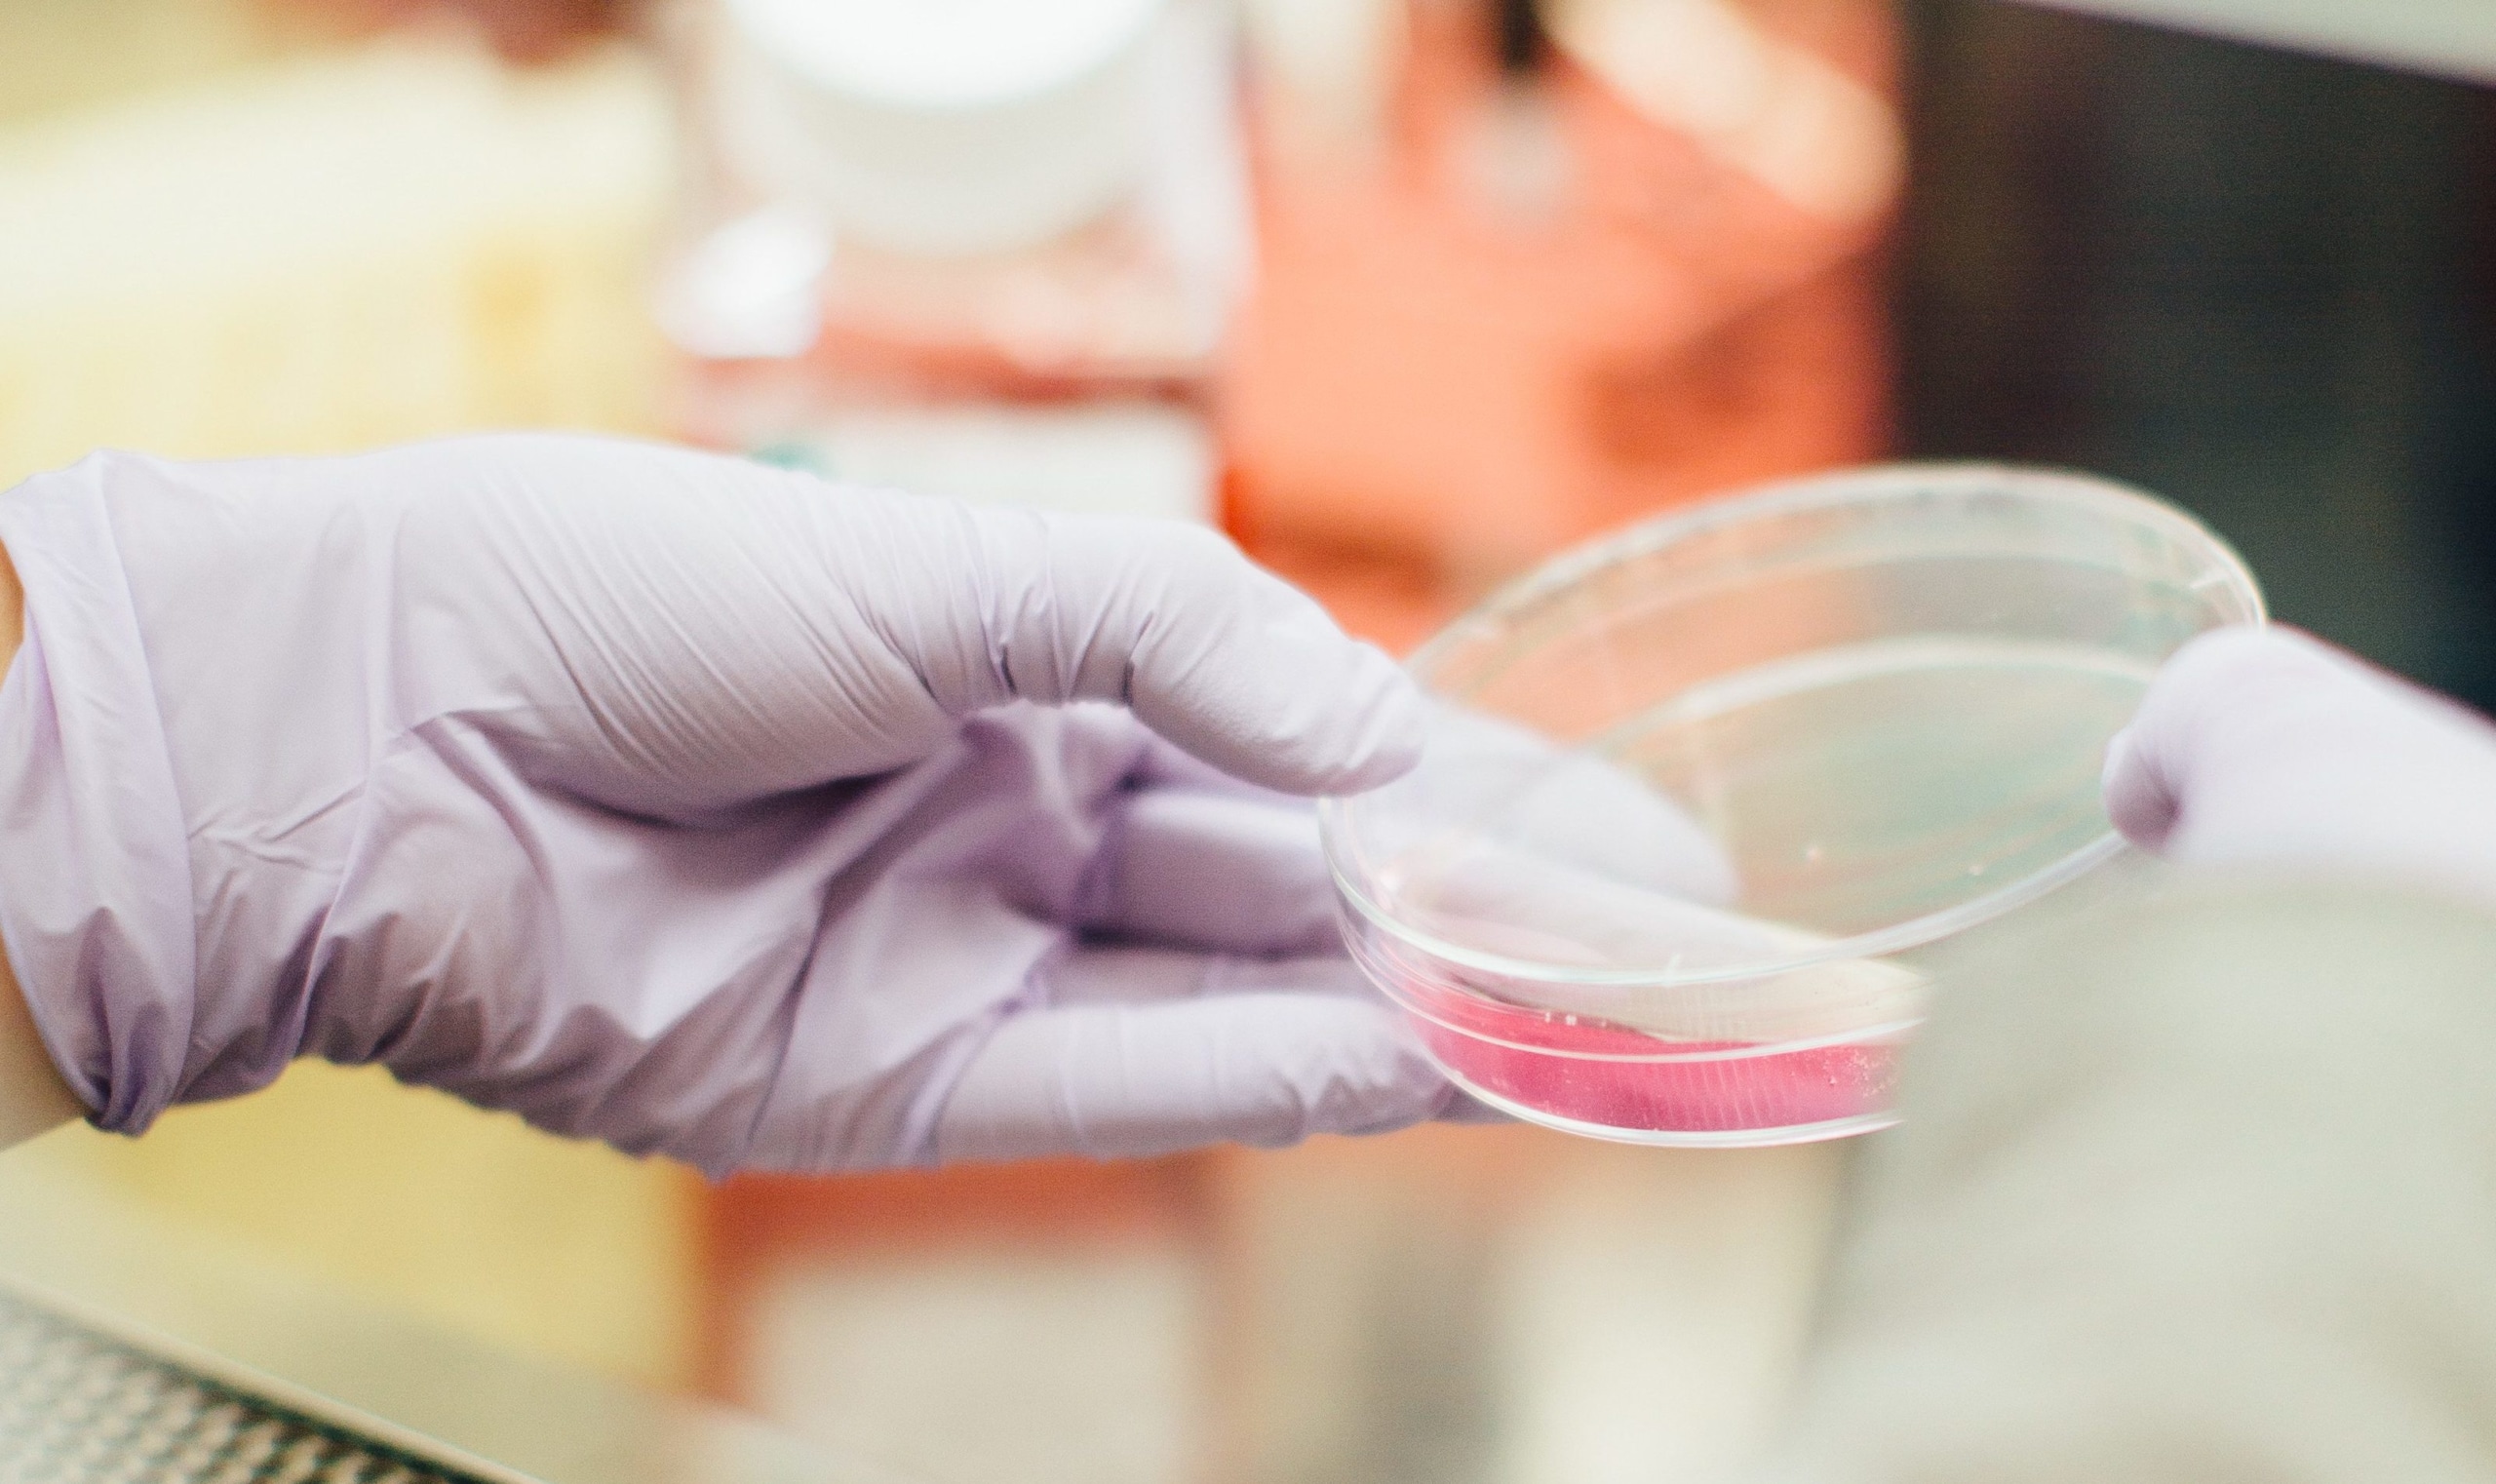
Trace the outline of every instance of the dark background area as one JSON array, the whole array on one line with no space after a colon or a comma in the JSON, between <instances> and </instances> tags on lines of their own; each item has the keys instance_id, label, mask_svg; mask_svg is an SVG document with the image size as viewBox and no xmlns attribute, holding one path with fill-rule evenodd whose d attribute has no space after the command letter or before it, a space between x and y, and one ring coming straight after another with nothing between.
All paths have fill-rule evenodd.
<instances>
[{"instance_id":1,"label":"dark background area","mask_svg":"<svg viewBox=\"0 0 2496 1484\"><path fill-rule=\"evenodd\" d=\"M2277 614L2478 704L2496 708L2496 90L1992 0L1906 0L1915 176L1899 266L1900 412L1905 450L1917 456L1993 456L2081 466L2138 484L2189 506L2236 544L2263 581Z\"/></svg>"}]
</instances>

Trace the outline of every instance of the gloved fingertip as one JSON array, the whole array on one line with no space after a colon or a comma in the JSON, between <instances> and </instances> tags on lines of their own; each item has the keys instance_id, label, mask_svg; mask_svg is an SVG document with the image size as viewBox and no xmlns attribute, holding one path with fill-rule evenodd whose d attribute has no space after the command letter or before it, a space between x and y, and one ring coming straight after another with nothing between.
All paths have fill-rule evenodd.
<instances>
[{"instance_id":1,"label":"gloved fingertip","mask_svg":"<svg viewBox=\"0 0 2496 1484\"><path fill-rule=\"evenodd\" d=\"M1093 550L1097 561L1060 565L1099 571L1058 576L1055 607L1089 613L1106 610L1114 621L1088 621L1081 649L1102 661L1085 668L1116 681L1115 694L1062 685L1044 699L1088 695L1122 700L1158 734L1241 781L1305 797L1361 791L1390 780L1414 766L1425 741L1426 711L1412 681L1384 651L1349 636L1313 598L1252 564L1219 535L1185 527L1085 527L1086 542L1060 541L1067 551ZM1069 603L1088 579L1098 601L1088 606Z\"/></svg>"},{"instance_id":2,"label":"gloved fingertip","mask_svg":"<svg viewBox=\"0 0 2496 1484\"><path fill-rule=\"evenodd\" d=\"M2101 771L2101 788L2110 792L2116 787L2116 779L2130 765L2129 759L2131 747L2132 727L2128 724L2112 735L2106 745Z\"/></svg>"},{"instance_id":3,"label":"gloved fingertip","mask_svg":"<svg viewBox=\"0 0 2496 1484\"><path fill-rule=\"evenodd\" d=\"M1428 712L1416 685L1393 661L1373 646L1348 640L1327 622L1324 634L1308 636L1292 655L1269 658L1243 678L1239 702L1191 714L1176 705L1137 703L1138 713L1161 733L1235 778L1287 794L1312 797L1365 792L1405 774L1418 762L1426 744Z\"/></svg>"},{"instance_id":4,"label":"gloved fingertip","mask_svg":"<svg viewBox=\"0 0 2496 1484\"><path fill-rule=\"evenodd\" d=\"M1345 718L1350 723L1342 758L1320 767L1323 792L1337 794L1361 792L1388 783L1417 766L1426 746L1429 712L1420 690L1403 669L1376 647L1361 644L1358 673L1346 689L1358 698Z\"/></svg>"},{"instance_id":5,"label":"gloved fingertip","mask_svg":"<svg viewBox=\"0 0 2496 1484\"><path fill-rule=\"evenodd\" d=\"M2110 822L2128 840L2146 850L2163 851L2174 834L2198 758L2215 723L2264 710L2263 695L2281 690L2282 677L2295 679L2286 688L2301 693L2313 676L2353 669L2357 663L2299 632L2259 624L2238 624L2206 631L2181 644L2159 668L2130 722L2109 741L2101 776L2101 794Z\"/></svg>"},{"instance_id":6,"label":"gloved fingertip","mask_svg":"<svg viewBox=\"0 0 2496 1484\"><path fill-rule=\"evenodd\" d=\"M2126 726L2109 741L2101 776L2101 793L2110 823L2128 840L2141 848L2155 850L2162 847L2173 827L2178 806L2149 758L2141 751L2136 726Z\"/></svg>"}]
</instances>

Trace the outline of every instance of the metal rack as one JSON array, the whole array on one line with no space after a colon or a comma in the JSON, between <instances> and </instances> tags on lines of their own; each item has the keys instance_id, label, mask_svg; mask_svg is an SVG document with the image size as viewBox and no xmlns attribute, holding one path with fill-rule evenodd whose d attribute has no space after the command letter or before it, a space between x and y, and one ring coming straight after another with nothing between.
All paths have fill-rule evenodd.
<instances>
[{"instance_id":1,"label":"metal rack","mask_svg":"<svg viewBox=\"0 0 2496 1484\"><path fill-rule=\"evenodd\" d=\"M0 1484L492 1484L478 1476L322 1420L179 1363L20 1296L0 1288Z\"/></svg>"}]
</instances>

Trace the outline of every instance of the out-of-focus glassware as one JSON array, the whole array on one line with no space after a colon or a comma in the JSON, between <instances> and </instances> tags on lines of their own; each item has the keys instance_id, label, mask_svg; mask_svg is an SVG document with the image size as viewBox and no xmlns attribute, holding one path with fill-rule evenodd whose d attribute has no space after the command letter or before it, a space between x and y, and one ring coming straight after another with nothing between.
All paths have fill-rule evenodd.
<instances>
[{"instance_id":1,"label":"out-of-focus glassware","mask_svg":"<svg viewBox=\"0 0 2496 1484\"><path fill-rule=\"evenodd\" d=\"M1215 0L958 0L943 5L893 5L875 0L689 0L664 20L684 107L686 220L659 291L659 320L685 358L676 420L695 440L924 490L1084 509L1203 517L1214 512L1220 476L1207 411L1210 379L1246 266L1247 234L1229 26Z\"/></svg>"},{"instance_id":2,"label":"out-of-focus glassware","mask_svg":"<svg viewBox=\"0 0 2496 1484\"><path fill-rule=\"evenodd\" d=\"M1886 1124L1895 1051L1920 1014L1926 951L2001 919L2121 852L2098 791L2105 752L2166 656L2199 632L2263 616L2254 582L2225 543L2171 506L2097 480L2025 469L1913 465L1819 477L1649 523L1573 554L1496 595L1423 648L1412 669L1453 710L1420 768L1383 789L1324 805L1324 828L1354 958L1407 1011L1435 1060L1477 1096L1533 1122L1634 1143L1731 1146L1828 1138Z\"/></svg>"}]
</instances>

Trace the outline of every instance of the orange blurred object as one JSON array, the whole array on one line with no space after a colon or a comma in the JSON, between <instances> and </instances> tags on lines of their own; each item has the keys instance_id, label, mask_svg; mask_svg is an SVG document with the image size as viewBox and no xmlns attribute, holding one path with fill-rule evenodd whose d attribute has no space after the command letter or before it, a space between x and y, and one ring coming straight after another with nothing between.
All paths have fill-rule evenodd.
<instances>
[{"instance_id":1,"label":"orange blurred object","mask_svg":"<svg viewBox=\"0 0 2496 1484\"><path fill-rule=\"evenodd\" d=\"M353 31L376 30L392 26L450 20L469 24L486 35L504 56L521 63L554 60L577 43L623 28L637 7L636 0L262 0L274 13L316 16Z\"/></svg>"},{"instance_id":2,"label":"orange blurred object","mask_svg":"<svg viewBox=\"0 0 2496 1484\"><path fill-rule=\"evenodd\" d=\"M1742 7L1716 0L1576 0L1547 11L1558 44L1531 75L1502 69L1489 7L1387 0L1386 79L1369 127L1301 128L1289 73L1261 77L1255 136L1259 262L1255 289L1234 332L1224 407L1233 521L1253 551L1352 609L1351 621L1390 642L1409 643L1457 605L1569 542L1675 502L1766 478L1873 457L1886 442L1886 391L1877 253L1899 177L1889 11L1874 0L1798 0Z\"/></svg>"},{"instance_id":3,"label":"orange blurred object","mask_svg":"<svg viewBox=\"0 0 2496 1484\"><path fill-rule=\"evenodd\" d=\"M1112 1163L1070 1160L840 1177L743 1176L708 1191L697 1236L705 1284L696 1374L704 1394L730 1404L755 1404L753 1336L776 1279L794 1269L893 1258L941 1258L986 1250L1203 1249L1212 1238L1209 1162L1193 1156Z\"/></svg>"}]
</instances>

